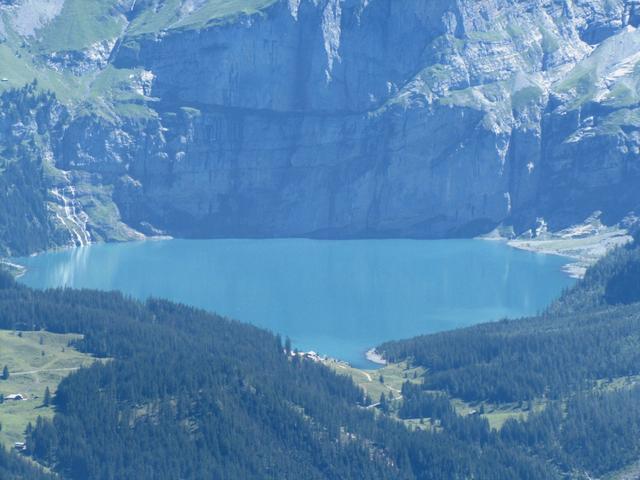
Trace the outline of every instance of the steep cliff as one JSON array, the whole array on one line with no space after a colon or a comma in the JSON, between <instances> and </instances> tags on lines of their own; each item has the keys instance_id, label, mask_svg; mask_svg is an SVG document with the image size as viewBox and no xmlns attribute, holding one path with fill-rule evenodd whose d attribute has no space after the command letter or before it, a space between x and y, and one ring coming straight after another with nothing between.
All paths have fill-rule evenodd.
<instances>
[{"instance_id":1,"label":"steep cliff","mask_svg":"<svg viewBox=\"0 0 640 480\"><path fill-rule=\"evenodd\" d=\"M638 82L640 78L640 3L632 0L144 0L132 1L16 0L2 4L0 54L10 59L11 71L0 68L9 88L34 75L44 88L53 89L70 113L53 162L70 180L84 185L86 205L97 190L111 210L99 237L106 239L132 236L118 220L146 233L162 231L181 236L468 236L489 231L501 224L524 233L542 217L554 231L581 220L600 209L606 223L615 223L640 206L640 119ZM88 234L97 229L88 211ZM107 225L118 223L118 236Z\"/></svg>"}]
</instances>

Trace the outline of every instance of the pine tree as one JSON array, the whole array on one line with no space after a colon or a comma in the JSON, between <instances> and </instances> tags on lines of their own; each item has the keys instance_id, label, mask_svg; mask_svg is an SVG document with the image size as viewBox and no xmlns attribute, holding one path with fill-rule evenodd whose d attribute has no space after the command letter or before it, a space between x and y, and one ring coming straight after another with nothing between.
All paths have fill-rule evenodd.
<instances>
[{"instance_id":1,"label":"pine tree","mask_svg":"<svg viewBox=\"0 0 640 480\"><path fill-rule=\"evenodd\" d=\"M43 404L46 408L47 407L51 404L51 396L49 387L47 386L45 390Z\"/></svg>"},{"instance_id":2,"label":"pine tree","mask_svg":"<svg viewBox=\"0 0 640 480\"><path fill-rule=\"evenodd\" d=\"M388 413L389 409L389 408L386 397L384 393L382 393L380 397L380 408L382 412L387 413Z\"/></svg>"},{"instance_id":3,"label":"pine tree","mask_svg":"<svg viewBox=\"0 0 640 480\"><path fill-rule=\"evenodd\" d=\"M293 364L295 365L299 365L301 361L301 358L299 350L296 348L293 353Z\"/></svg>"},{"instance_id":4,"label":"pine tree","mask_svg":"<svg viewBox=\"0 0 640 480\"><path fill-rule=\"evenodd\" d=\"M9 370L7 365L5 365L3 369L2 375L2 379L4 380L8 380L10 376Z\"/></svg>"}]
</instances>

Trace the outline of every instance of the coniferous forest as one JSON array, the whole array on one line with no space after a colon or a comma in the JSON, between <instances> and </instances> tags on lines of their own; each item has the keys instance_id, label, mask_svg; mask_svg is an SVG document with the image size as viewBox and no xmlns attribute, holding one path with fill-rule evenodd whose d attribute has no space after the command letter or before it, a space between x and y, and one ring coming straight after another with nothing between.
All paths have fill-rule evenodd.
<instances>
[{"instance_id":1,"label":"coniferous forest","mask_svg":"<svg viewBox=\"0 0 640 480\"><path fill-rule=\"evenodd\" d=\"M640 251L631 247L616 251L596 265L579 285L566 293L540 317L501 322L379 346L391 360L404 359L427 368L423 384L404 384L398 418L428 418L432 428L410 430L388 415L345 376L339 376L319 363L288 355L282 339L263 330L182 305L153 299L141 304L116 293L62 289L39 291L20 286L3 273L0 282L0 328L83 334L73 346L100 359L96 363L64 378L53 398L56 414L52 421L41 419L26 429L27 455L65 479L167 478L452 479L514 479L588 478L622 468L640 457L640 389L628 381L616 389L596 388L601 382L639 374L640 305L620 300L634 298L620 287L620 275L635 275L632 265ZM459 415L450 399L502 402L546 399L546 408L507 421L500 430L491 429L483 415ZM0 467L8 478L44 478L48 475L22 461L15 453L0 453Z\"/></svg>"},{"instance_id":2,"label":"coniferous forest","mask_svg":"<svg viewBox=\"0 0 640 480\"><path fill-rule=\"evenodd\" d=\"M531 478L549 478L555 474L545 463L522 455L513 447L502 445L483 422L480 433L470 438L467 429L478 430L476 425L445 432L410 432L398 422L376 414L374 409L366 408L369 401L348 377L338 376L322 365L288 356L278 338L262 330L187 307L157 300L141 304L116 293L65 290L35 291L15 285L5 275L0 296L0 327L22 330L45 329L58 333L79 332L85 337L74 346L104 360L69 376L61 383L53 400L57 412L53 422L41 420L27 429L27 454L66 478L80 479L159 478L422 478L426 479L474 477L508 479L516 466Z\"/></svg>"},{"instance_id":3,"label":"coniferous forest","mask_svg":"<svg viewBox=\"0 0 640 480\"><path fill-rule=\"evenodd\" d=\"M44 179L44 165L42 157L35 152L40 147L40 143L47 143L51 133L47 133L47 127L64 117L64 111L56 111L50 107L53 94L39 92L35 82L22 88L3 92L0 96L0 135L7 140L0 145L0 217L0 255L21 255L51 247L57 242L64 243L64 234L55 231L48 214L46 205L47 191ZM33 129L38 135L31 135Z\"/></svg>"},{"instance_id":4,"label":"coniferous forest","mask_svg":"<svg viewBox=\"0 0 640 480\"><path fill-rule=\"evenodd\" d=\"M469 450L456 436L423 433L411 435L399 424L383 419L375 420L373 411L365 409L367 400L347 377L340 377L316 363L288 359L277 338L266 332L193 309L156 300L141 305L114 293L58 290L39 292L15 286L6 278L0 296L0 327L19 329L47 329L54 332L81 332L86 336L75 347L106 359L63 380L54 399L57 412L53 422L41 421L27 429L28 454L68 478L354 478L413 478L412 468L430 459L419 478L442 478L442 472L456 472L458 479L490 466L500 458L495 451ZM528 460L523 467L537 473L545 468ZM508 478L506 465L497 468L497 478ZM452 471L450 451L460 457Z\"/></svg>"},{"instance_id":5,"label":"coniferous forest","mask_svg":"<svg viewBox=\"0 0 640 480\"><path fill-rule=\"evenodd\" d=\"M634 302L638 291L637 267L640 251L635 241L631 246L614 251L589 270L584 279L574 288L566 292L539 317L516 320L506 320L409 340L385 343L379 349L392 361L407 359L428 369L429 373L425 377L424 388L445 391L455 397L473 401L488 400L498 402L526 401L542 396L558 400L575 391L593 387L596 381L640 374L640 310Z\"/></svg>"},{"instance_id":6,"label":"coniferous forest","mask_svg":"<svg viewBox=\"0 0 640 480\"><path fill-rule=\"evenodd\" d=\"M640 0L0 0L0 480L640 480ZM98 290L63 288L38 289L28 287L89 286Z\"/></svg>"}]
</instances>

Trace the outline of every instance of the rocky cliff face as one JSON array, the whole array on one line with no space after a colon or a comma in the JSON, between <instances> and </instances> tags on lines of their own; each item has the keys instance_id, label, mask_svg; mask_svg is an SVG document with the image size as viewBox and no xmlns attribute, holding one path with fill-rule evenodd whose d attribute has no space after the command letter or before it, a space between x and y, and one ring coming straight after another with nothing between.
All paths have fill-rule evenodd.
<instances>
[{"instance_id":1,"label":"rocky cliff face","mask_svg":"<svg viewBox=\"0 0 640 480\"><path fill-rule=\"evenodd\" d=\"M640 4L630 0L361 0L115 1L99 14L111 21L92 37L59 41L56 27L70 15L72 0L54 2L28 0L43 9L32 31L18 12L21 4L1 7L15 16L4 26L8 43L20 24L28 46L25 55L50 85L72 76L82 94L63 91L59 100L68 104L73 117L65 128L55 167L82 178L118 206L111 216L147 233L159 230L187 236L465 236L486 232L502 224L523 233L543 217L553 230L563 228L601 209L607 222L616 222L640 206L640 119L638 82L640 78Z\"/></svg>"}]
</instances>

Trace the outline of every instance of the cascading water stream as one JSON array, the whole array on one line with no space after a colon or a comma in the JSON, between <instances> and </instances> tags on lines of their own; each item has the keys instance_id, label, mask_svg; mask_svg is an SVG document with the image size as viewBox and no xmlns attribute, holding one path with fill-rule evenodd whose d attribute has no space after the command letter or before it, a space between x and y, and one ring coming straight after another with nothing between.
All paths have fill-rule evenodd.
<instances>
[{"instance_id":1,"label":"cascading water stream","mask_svg":"<svg viewBox=\"0 0 640 480\"><path fill-rule=\"evenodd\" d=\"M76 246L83 246L91 243L91 236L87 228L88 217L79 204L76 198L76 192L74 187L70 185L69 187L56 188L52 188L50 192L55 200L57 209L54 206L54 213L57 220L71 233L73 244Z\"/></svg>"}]
</instances>

